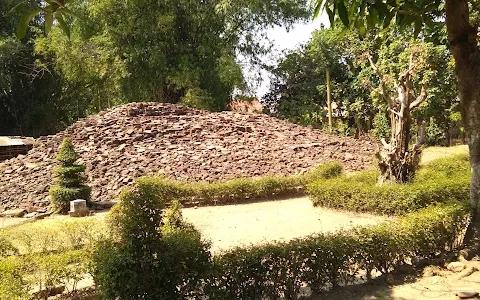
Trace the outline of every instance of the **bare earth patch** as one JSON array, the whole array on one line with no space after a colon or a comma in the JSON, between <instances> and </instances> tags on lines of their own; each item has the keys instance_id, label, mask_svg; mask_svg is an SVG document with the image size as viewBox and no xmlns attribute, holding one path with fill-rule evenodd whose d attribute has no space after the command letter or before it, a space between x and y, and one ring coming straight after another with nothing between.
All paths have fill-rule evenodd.
<instances>
[{"instance_id":1,"label":"bare earth patch","mask_svg":"<svg viewBox=\"0 0 480 300\"><path fill-rule=\"evenodd\" d=\"M310 198L298 198L286 200L261 202L249 204L193 208L183 208L183 214L186 220L194 224L201 232L204 237L211 240L213 253L239 246L274 241L285 241L321 232L329 232L360 225L373 225L388 219L384 217L364 214L337 211L313 206Z\"/></svg>"},{"instance_id":2,"label":"bare earth patch","mask_svg":"<svg viewBox=\"0 0 480 300\"><path fill-rule=\"evenodd\" d=\"M459 146L445 147L429 147L425 149L422 153L421 162L422 165L428 164L430 162L436 159L441 158L452 156L460 154L468 153L468 146L466 145L457 145Z\"/></svg>"},{"instance_id":3,"label":"bare earth patch","mask_svg":"<svg viewBox=\"0 0 480 300\"><path fill-rule=\"evenodd\" d=\"M16 218L4 217L0 217L0 229L8 227L13 226L26 222L28 219L24 218Z\"/></svg>"},{"instance_id":4,"label":"bare earth patch","mask_svg":"<svg viewBox=\"0 0 480 300\"><path fill-rule=\"evenodd\" d=\"M312 297L311 300L456 300L460 298L455 295L460 291L469 291L480 292L480 272L476 272L471 275L460 280L457 279L458 274L451 272L445 271L443 276L421 277L423 276L415 277L395 278L395 285L388 285L382 282L376 282L353 286L343 287L324 294ZM479 297L469 299L480 299Z\"/></svg>"}]
</instances>

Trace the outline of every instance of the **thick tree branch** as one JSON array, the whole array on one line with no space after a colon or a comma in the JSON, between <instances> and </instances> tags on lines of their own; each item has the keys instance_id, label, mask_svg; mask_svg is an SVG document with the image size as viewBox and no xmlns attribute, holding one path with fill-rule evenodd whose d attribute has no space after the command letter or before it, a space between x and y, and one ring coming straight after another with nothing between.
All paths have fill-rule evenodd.
<instances>
[{"instance_id":1,"label":"thick tree branch","mask_svg":"<svg viewBox=\"0 0 480 300\"><path fill-rule=\"evenodd\" d=\"M388 109L388 110L395 115L396 115L401 118L403 117L400 113L391 108Z\"/></svg>"},{"instance_id":2,"label":"thick tree branch","mask_svg":"<svg viewBox=\"0 0 480 300\"><path fill-rule=\"evenodd\" d=\"M381 142L384 147L385 148L389 150L390 150L391 147L389 143L386 142L385 138L383 138L382 137Z\"/></svg>"},{"instance_id":3,"label":"thick tree branch","mask_svg":"<svg viewBox=\"0 0 480 300\"><path fill-rule=\"evenodd\" d=\"M413 50L410 55L409 64L409 69L399 75L398 81L401 82L408 81L407 75L408 77L408 75L412 76L413 75L412 72L414 70L415 66L414 59L414 55Z\"/></svg>"},{"instance_id":4,"label":"thick tree branch","mask_svg":"<svg viewBox=\"0 0 480 300\"><path fill-rule=\"evenodd\" d=\"M422 102L426 100L427 96L426 85L425 81L422 85L421 91L419 96L416 99L416 100L411 103L410 104L410 110L412 110L422 103Z\"/></svg>"}]
</instances>

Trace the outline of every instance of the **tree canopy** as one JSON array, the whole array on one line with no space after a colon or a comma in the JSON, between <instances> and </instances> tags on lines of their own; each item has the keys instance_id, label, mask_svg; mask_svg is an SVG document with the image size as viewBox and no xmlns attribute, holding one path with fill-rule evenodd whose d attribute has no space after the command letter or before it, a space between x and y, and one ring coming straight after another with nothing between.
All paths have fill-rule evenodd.
<instances>
[{"instance_id":1,"label":"tree canopy","mask_svg":"<svg viewBox=\"0 0 480 300\"><path fill-rule=\"evenodd\" d=\"M43 135L55 132L79 118L117 104L138 101L182 102L202 109L223 110L231 99L234 91L248 90L248 84L244 78L239 55L247 59L249 63L260 64L262 55L269 53L271 43L265 41L265 29L278 25L288 27L297 22L308 19L311 14L306 1L240 1L218 0L212 1L174 0L162 1L149 0L129 1L122 0L62 1L24 0L19 4L14 0L6 0L0 6L2 32L0 39L2 89L0 95L1 111L0 134ZM14 33L23 38L19 40L13 38Z\"/></svg>"},{"instance_id":2,"label":"tree canopy","mask_svg":"<svg viewBox=\"0 0 480 300\"><path fill-rule=\"evenodd\" d=\"M371 55L381 73L385 75L390 92L393 93L395 78L408 67L410 54L414 50L418 63L415 70L416 76L414 80L415 89L419 89L423 81L427 82L427 101L417 108L412 114L419 122L428 121L427 143L436 144L444 140L444 134L457 125L449 116L458 112L458 105L453 62L447 47L435 40L431 41L416 39L393 28L381 36L377 35L378 31L369 30L363 38L357 30L342 34L343 26L339 23L333 29L324 28L313 33L312 37L307 44L285 55L273 69L271 89L263 100L274 115L302 124L325 128L326 117L325 73L323 69L327 66L331 67L333 92L332 99L337 105L337 132L347 134L363 134L371 130L378 138L388 136L389 128L386 118L386 102L380 96L380 89L377 78L367 58L367 54Z\"/></svg>"}]
</instances>

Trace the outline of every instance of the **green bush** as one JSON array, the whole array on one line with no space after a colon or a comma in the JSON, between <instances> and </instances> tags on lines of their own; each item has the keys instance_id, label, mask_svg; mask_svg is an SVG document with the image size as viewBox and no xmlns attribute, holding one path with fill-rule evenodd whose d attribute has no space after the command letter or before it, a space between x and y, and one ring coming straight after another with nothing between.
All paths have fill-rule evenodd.
<instances>
[{"instance_id":1,"label":"green bush","mask_svg":"<svg viewBox=\"0 0 480 300\"><path fill-rule=\"evenodd\" d=\"M467 223L467 206L456 203L428 207L376 226L360 227L333 233L318 234L285 242L279 242L230 250L211 259L209 253L209 244L202 241L200 233L183 221L180 202L172 201L169 209L163 211L164 203L179 191L177 186L160 184L155 180L146 178L138 181L135 189L122 192L119 205L114 208L109 219L113 238L98 244L93 257L93 273L99 291L108 299L179 299L206 296L210 299L276 299L282 297L289 299L296 298L303 283L307 283L316 291L328 285L334 286L348 284L363 270L367 271L368 278L373 271L387 273L413 256L433 257L457 248L459 239ZM366 185L374 176L374 171L348 177L352 183ZM239 182L235 189L246 189Z\"/></svg>"},{"instance_id":2,"label":"green bush","mask_svg":"<svg viewBox=\"0 0 480 300\"><path fill-rule=\"evenodd\" d=\"M11 242L12 241L7 240L7 238L1 235L0 234L0 259L17 254L18 254L19 251L18 250Z\"/></svg>"},{"instance_id":3,"label":"green bush","mask_svg":"<svg viewBox=\"0 0 480 300\"><path fill-rule=\"evenodd\" d=\"M155 194L159 197L169 201L174 199L178 200L185 205L208 205L238 203L251 201L255 199L268 198L297 194L302 191L305 185L310 182L323 178L333 178L340 175L343 171L341 164L333 162L321 166L311 172L302 175L288 176L272 176L255 179L237 179L225 182L209 183L199 183L189 184L157 177L144 177L137 179L137 183L147 186L155 190Z\"/></svg>"},{"instance_id":4,"label":"green bush","mask_svg":"<svg viewBox=\"0 0 480 300\"><path fill-rule=\"evenodd\" d=\"M421 168L416 174L414 182L420 183L440 179L448 179L455 180L460 179L462 180L469 179L471 175L471 168L468 154L459 154L454 156L446 158L442 158L434 160L429 163Z\"/></svg>"},{"instance_id":5,"label":"green bush","mask_svg":"<svg viewBox=\"0 0 480 300\"><path fill-rule=\"evenodd\" d=\"M303 283L308 283L315 291L330 284L334 286L350 283L361 270L366 270L369 277L372 271L389 272L395 267L404 263L408 257L416 256L429 257L456 249L458 239L466 225L466 208L458 204L451 204L441 207L435 205L387 223L376 226L354 228L350 230L333 233L319 234L286 242L271 243L263 245L234 249L214 258L213 270L205 288L205 294L211 299L277 299L283 296L288 299L295 299Z\"/></svg>"},{"instance_id":6,"label":"green bush","mask_svg":"<svg viewBox=\"0 0 480 300\"><path fill-rule=\"evenodd\" d=\"M58 174L56 181L57 185L52 187L50 190L51 201L55 210L62 212L68 211L70 202L77 199L90 200L91 189L89 186L82 184L87 180L82 174L85 170L85 166L74 164L79 157L75 151L74 146L70 138L66 137L63 141L60 147L57 159L62 165L55 169Z\"/></svg>"},{"instance_id":7,"label":"green bush","mask_svg":"<svg viewBox=\"0 0 480 300\"><path fill-rule=\"evenodd\" d=\"M26 279L27 270L25 267L24 261L19 257L10 256L12 257L4 258L5 259L0 258L0 299L10 299L14 300L19 299L28 299L28 294L30 287L29 283Z\"/></svg>"},{"instance_id":8,"label":"green bush","mask_svg":"<svg viewBox=\"0 0 480 300\"><path fill-rule=\"evenodd\" d=\"M454 200L461 202L467 201L469 197L470 170L468 166L468 160L465 155L437 160L419 170L412 184L387 184L380 186L376 184L375 172L362 172L352 176L344 176L326 180L318 180L307 185L307 192L315 205L348 210L400 215L408 212L412 212L435 203L443 203Z\"/></svg>"},{"instance_id":9,"label":"green bush","mask_svg":"<svg viewBox=\"0 0 480 300\"><path fill-rule=\"evenodd\" d=\"M89 248L98 240L102 239L105 234L105 223L100 219L87 218L83 219L73 219L61 220L55 219L38 222L29 222L5 229L0 232L0 257L2 257L2 249L10 249L7 253L14 255L18 254L27 255L37 253L47 253ZM2 236L4 241L2 244Z\"/></svg>"},{"instance_id":10,"label":"green bush","mask_svg":"<svg viewBox=\"0 0 480 300\"><path fill-rule=\"evenodd\" d=\"M49 254L44 253L31 255L26 258L27 263L31 269L31 273L28 277L31 281L32 286L37 287L40 292L36 294L38 298L43 298L50 293L52 289L58 286L72 286L71 292L75 292L78 282L87 276L87 266L90 262L89 252L85 250L74 250L72 251L68 251Z\"/></svg>"},{"instance_id":11,"label":"green bush","mask_svg":"<svg viewBox=\"0 0 480 300\"><path fill-rule=\"evenodd\" d=\"M48 295L50 290L56 286L63 285L72 287L71 292L75 292L77 283L87 275L86 267L90 260L88 252L84 250L76 250L47 254L45 253L20 256L11 256L0 260L0 299L29 299L33 297L28 295L34 290L38 291L33 298L44 299Z\"/></svg>"},{"instance_id":12,"label":"green bush","mask_svg":"<svg viewBox=\"0 0 480 300\"><path fill-rule=\"evenodd\" d=\"M467 210L465 205L457 204L449 204L440 206L431 206L398 218L393 221L382 225L356 228L352 229L359 248L355 256L360 268L367 270L367 276L373 269L385 273L391 271L394 267L403 263L409 258L415 256L426 258L433 258L446 251L457 249L459 245L459 239L467 223L466 215Z\"/></svg>"},{"instance_id":13,"label":"green bush","mask_svg":"<svg viewBox=\"0 0 480 300\"><path fill-rule=\"evenodd\" d=\"M209 92L200 88L192 88L187 91L185 96L181 99L181 103L182 103L190 107L198 109L211 110L215 111L219 109L216 104L214 99Z\"/></svg>"},{"instance_id":14,"label":"green bush","mask_svg":"<svg viewBox=\"0 0 480 300\"><path fill-rule=\"evenodd\" d=\"M169 211L163 213L164 198L158 187L150 181L139 181L135 190L122 192L119 203L113 210L109 218L110 227L113 231L112 238L99 243L94 252L93 259L93 272L96 284L103 297L110 299L182 299L195 296L200 290L201 279L210 262L209 243L204 242L201 238L200 233L182 219L179 203L174 203Z\"/></svg>"}]
</instances>

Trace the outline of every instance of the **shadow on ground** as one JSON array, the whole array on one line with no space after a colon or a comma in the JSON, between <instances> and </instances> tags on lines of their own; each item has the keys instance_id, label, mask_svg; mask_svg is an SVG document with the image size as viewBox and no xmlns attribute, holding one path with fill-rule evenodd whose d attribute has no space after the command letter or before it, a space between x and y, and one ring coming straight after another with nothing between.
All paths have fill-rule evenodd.
<instances>
[{"instance_id":1,"label":"shadow on ground","mask_svg":"<svg viewBox=\"0 0 480 300\"><path fill-rule=\"evenodd\" d=\"M480 272L476 272L469 276L461 279L457 279L457 274L445 270L444 275L438 276L423 276L419 273L407 275L398 275L390 277L388 281L392 283L391 285L387 284L385 278L380 278L364 284L341 287L334 290L313 296L309 299L314 300L433 300L454 300L461 299L455 295L460 291L480 292ZM480 299L477 295L477 297L467 299Z\"/></svg>"}]
</instances>

